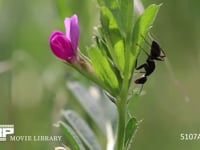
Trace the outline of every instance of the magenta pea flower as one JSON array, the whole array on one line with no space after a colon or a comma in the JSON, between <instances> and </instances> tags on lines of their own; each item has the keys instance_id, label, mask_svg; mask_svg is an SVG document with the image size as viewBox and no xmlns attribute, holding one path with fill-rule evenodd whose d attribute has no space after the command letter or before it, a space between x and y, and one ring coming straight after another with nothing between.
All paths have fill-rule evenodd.
<instances>
[{"instance_id":1,"label":"magenta pea flower","mask_svg":"<svg viewBox=\"0 0 200 150\"><path fill-rule=\"evenodd\" d=\"M78 44L79 36L80 32L78 22L78 18L76 14L75 14L70 18L65 18L64 23L66 32L65 34L58 30L53 31L50 36L50 46L52 51L57 57L70 63L74 63L78 61Z\"/></svg>"}]
</instances>

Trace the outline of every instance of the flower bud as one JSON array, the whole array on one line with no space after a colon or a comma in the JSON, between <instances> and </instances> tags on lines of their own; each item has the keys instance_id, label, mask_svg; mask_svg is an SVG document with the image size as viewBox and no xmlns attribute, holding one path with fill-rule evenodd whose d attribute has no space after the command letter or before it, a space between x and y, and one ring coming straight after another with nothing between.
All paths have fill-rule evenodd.
<instances>
[{"instance_id":1,"label":"flower bud","mask_svg":"<svg viewBox=\"0 0 200 150\"><path fill-rule=\"evenodd\" d=\"M56 30L51 33L49 43L50 41L50 47L54 55L58 56L57 57L70 63L74 63L79 61L78 56L78 44L79 36L80 32L78 24L78 19L77 15L74 15L70 18L65 18L64 22L66 31L66 34L65 34L60 31Z\"/></svg>"}]
</instances>

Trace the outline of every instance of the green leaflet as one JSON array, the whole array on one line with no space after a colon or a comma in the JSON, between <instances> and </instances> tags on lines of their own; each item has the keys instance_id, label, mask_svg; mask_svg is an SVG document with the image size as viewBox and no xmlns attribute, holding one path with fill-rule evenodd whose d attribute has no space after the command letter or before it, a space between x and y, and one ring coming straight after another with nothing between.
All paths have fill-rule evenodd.
<instances>
[{"instance_id":1,"label":"green leaflet","mask_svg":"<svg viewBox=\"0 0 200 150\"><path fill-rule=\"evenodd\" d=\"M91 129L88 125L78 114L73 111L69 110L65 111L63 111L63 115L66 120L74 130L77 134L81 140L82 140L89 150L101 150L101 147L95 135Z\"/></svg>"},{"instance_id":2,"label":"green leaflet","mask_svg":"<svg viewBox=\"0 0 200 150\"><path fill-rule=\"evenodd\" d=\"M118 0L97 0L97 1L99 5L100 6L104 6L112 10L119 8L118 7Z\"/></svg>"},{"instance_id":3,"label":"green leaflet","mask_svg":"<svg viewBox=\"0 0 200 150\"><path fill-rule=\"evenodd\" d=\"M132 14L134 13L133 8L133 0L121 0L120 3L120 11L121 19L120 23L121 21L120 27L122 28L121 31L125 32L128 37L125 38L129 38L129 37L132 32L133 24L134 15Z\"/></svg>"},{"instance_id":4,"label":"green leaflet","mask_svg":"<svg viewBox=\"0 0 200 150\"><path fill-rule=\"evenodd\" d=\"M104 134L105 135L106 135L105 120L106 120L105 117L104 111L105 111L101 106L100 108L98 101L93 98L95 97L92 97L87 88L82 85L78 82L68 82L67 86L76 98L80 103L84 109L96 124L101 130Z\"/></svg>"},{"instance_id":5,"label":"green leaflet","mask_svg":"<svg viewBox=\"0 0 200 150\"><path fill-rule=\"evenodd\" d=\"M67 139L73 148L75 150L85 150L85 149L82 143L77 135L70 126L69 126L65 123L61 121L58 122L58 127L62 130Z\"/></svg>"},{"instance_id":6,"label":"green leaflet","mask_svg":"<svg viewBox=\"0 0 200 150\"><path fill-rule=\"evenodd\" d=\"M121 71L119 72L123 72L124 68L124 43L123 38L120 32L119 27L117 23L115 18L112 13L109 9L105 7L101 7L101 15L100 19L101 19L102 30L103 34L102 35L105 40L106 45L114 63L118 68Z\"/></svg>"},{"instance_id":7,"label":"green leaflet","mask_svg":"<svg viewBox=\"0 0 200 150\"><path fill-rule=\"evenodd\" d=\"M95 71L97 75L106 86L107 88L108 86L108 91L111 95L115 95L118 94L119 89L119 83L114 71L112 67L108 61L106 56L102 54L102 52L96 47L92 47L88 50L88 54L90 58Z\"/></svg>"},{"instance_id":8,"label":"green leaflet","mask_svg":"<svg viewBox=\"0 0 200 150\"><path fill-rule=\"evenodd\" d=\"M137 127L137 120L135 118L131 118L128 122L126 126L125 135L125 143L126 147L128 147L131 141Z\"/></svg>"},{"instance_id":9,"label":"green leaflet","mask_svg":"<svg viewBox=\"0 0 200 150\"><path fill-rule=\"evenodd\" d=\"M130 34L132 33L133 21L134 17L133 16L133 12L134 0L97 0L101 8L103 7L107 8L115 19L119 27L119 31L124 35L124 33L126 34Z\"/></svg>"}]
</instances>

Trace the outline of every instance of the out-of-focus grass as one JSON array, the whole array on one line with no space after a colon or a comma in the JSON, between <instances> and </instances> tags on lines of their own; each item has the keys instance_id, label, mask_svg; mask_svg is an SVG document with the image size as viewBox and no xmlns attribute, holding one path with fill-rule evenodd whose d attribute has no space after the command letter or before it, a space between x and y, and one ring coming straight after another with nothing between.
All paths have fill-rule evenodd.
<instances>
[{"instance_id":1,"label":"out-of-focus grass","mask_svg":"<svg viewBox=\"0 0 200 150\"><path fill-rule=\"evenodd\" d=\"M65 72L73 72L52 55L49 49L48 40L50 32L55 29L62 29L64 32L63 21L60 17L54 1L40 0L31 1L21 0L11 1L1 0L0 3L0 63L6 61L10 65L5 73L0 71L0 124L7 123L11 123L15 124L15 135L56 135L55 128L51 125L59 119L59 109L79 106L69 95L65 86L66 77ZM198 115L200 113L199 104L200 106L199 96L200 52L199 48L200 28L199 12L200 6L199 0L188 0L179 1L169 0L145 1L145 6L151 3L164 3L160 10L154 26L153 31L165 51L174 71L176 77L184 88L190 99L189 103L184 100L184 95L180 93L169 73L165 63L157 62L156 70L148 79L148 81L144 88L146 95L140 97L132 109L138 119L144 119L134 141L134 145L135 149L146 150L170 149L175 150L179 149L186 150L190 149L195 150L199 149L200 145L198 141L180 141L180 133L199 133L199 129L200 121ZM91 43L91 37L93 30L93 26L97 20L96 5L92 0L81 1L63 0L66 5L66 16L70 16L74 13L78 13L81 31L80 47L84 52L84 46ZM29 150L42 149L50 149L59 143L39 142L13 142L0 144L0 149L16 150L31 149Z\"/></svg>"}]
</instances>

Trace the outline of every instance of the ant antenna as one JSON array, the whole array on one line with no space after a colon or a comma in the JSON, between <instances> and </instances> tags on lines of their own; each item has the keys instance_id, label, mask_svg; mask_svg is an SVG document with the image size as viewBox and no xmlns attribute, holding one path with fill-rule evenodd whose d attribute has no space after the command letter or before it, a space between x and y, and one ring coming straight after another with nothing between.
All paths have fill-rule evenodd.
<instances>
[{"instance_id":1,"label":"ant antenna","mask_svg":"<svg viewBox=\"0 0 200 150\"><path fill-rule=\"evenodd\" d=\"M141 35L141 36L146 43L151 47L151 43L149 43L149 41L143 36L145 35ZM151 38L151 40L152 40L152 39Z\"/></svg>"},{"instance_id":2,"label":"ant antenna","mask_svg":"<svg viewBox=\"0 0 200 150\"><path fill-rule=\"evenodd\" d=\"M148 31L148 37L152 40L157 39L157 37L156 39L152 32Z\"/></svg>"},{"instance_id":3,"label":"ant antenna","mask_svg":"<svg viewBox=\"0 0 200 150\"><path fill-rule=\"evenodd\" d=\"M147 38L148 36L149 40L154 41L158 41L154 39L157 39L156 36L155 37L151 31L150 30L154 27L152 26L150 26L147 30L148 34ZM145 36L142 36L146 43L148 43L151 47L151 44L143 37Z\"/></svg>"},{"instance_id":4,"label":"ant antenna","mask_svg":"<svg viewBox=\"0 0 200 150\"><path fill-rule=\"evenodd\" d=\"M150 39L151 40L157 39L152 33L150 30L154 27L152 26L151 26L147 29L148 35L148 36Z\"/></svg>"},{"instance_id":5,"label":"ant antenna","mask_svg":"<svg viewBox=\"0 0 200 150\"><path fill-rule=\"evenodd\" d=\"M157 43L158 44L157 40L154 39L157 39L153 34L152 32L148 31L148 36L150 39L151 40ZM164 58L166 56L165 51L159 46L161 51L162 51ZM151 26L152 27L147 30L149 30L153 27ZM145 39L144 38L144 40L145 40ZM160 44L159 43L159 45L160 45Z\"/></svg>"},{"instance_id":6,"label":"ant antenna","mask_svg":"<svg viewBox=\"0 0 200 150\"><path fill-rule=\"evenodd\" d=\"M149 56L149 55L143 47L142 48L139 44L135 44L144 51L147 56Z\"/></svg>"},{"instance_id":7,"label":"ant antenna","mask_svg":"<svg viewBox=\"0 0 200 150\"><path fill-rule=\"evenodd\" d=\"M147 30L148 34L148 36L147 36L150 41L154 41L154 38L152 37L154 37L152 33L150 31L153 27L154 26L150 26ZM150 44L149 41L143 36L145 35L141 35L141 36L146 43L150 46L151 46L151 42Z\"/></svg>"}]
</instances>

